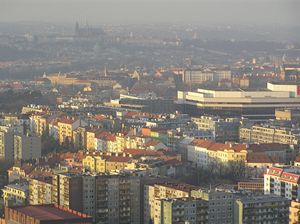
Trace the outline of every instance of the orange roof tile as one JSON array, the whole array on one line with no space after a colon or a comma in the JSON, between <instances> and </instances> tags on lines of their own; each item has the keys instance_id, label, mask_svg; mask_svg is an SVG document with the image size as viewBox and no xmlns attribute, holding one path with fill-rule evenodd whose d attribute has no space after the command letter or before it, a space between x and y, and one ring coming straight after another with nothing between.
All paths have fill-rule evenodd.
<instances>
[{"instance_id":1,"label":"orange roof tile","mask_svg":"<svg viewBox=\"0 0 300 224\"><path fill-rule=\"evenodd\" d=\"M78 120L78 118L72 117L62 117L64 118L60 118L58 122L61 123L68 124L72 124Z\"/></svg>"},{"instance_id":2,"label":"orange roof tile","mask_svg":"<svg viewBox=\"0 0 300 224\"><path fill-rule=\"evenodd\" d=\"M121 162L126 163L131 161L133 159L129 157L117 156L109 156L106 160L106 161L113 162Z\"/></svg>"},{"instance_id":3,"label":"orange roof tile","mask_svg":"<svg viewBox=\"0 0 300 224\"><path fill-rule=\"evenodd\" d=\"M275 164L284 163L284 161L278 157L276 156L270 156L264 153L248 153L246 159L247 163L264 163Z\"/></svg>"},{"instance_id":4,"label":"orange roof tile","mask_svg":"<svg viewBox=\"0 0 300 224\"><path fill-rule=\"evenodd\" d=\"M164 154L164 153L160 151L152 150L135 149L124 149L124 152L127 154L129 154L133 156L157 156L157 157L165 155Z\"/></svg>"},{"instance_id":5,"label":"orange roof tile","mask_svg":"<svg viewBox=\"0 0 300 224\"><path fill-rule=\"evenodd\" d=\"M155 146L159 144L160 143L162 143L158 140L153 139L151 140L145 144L146 147Z\"/></svg>"}]
</instances>

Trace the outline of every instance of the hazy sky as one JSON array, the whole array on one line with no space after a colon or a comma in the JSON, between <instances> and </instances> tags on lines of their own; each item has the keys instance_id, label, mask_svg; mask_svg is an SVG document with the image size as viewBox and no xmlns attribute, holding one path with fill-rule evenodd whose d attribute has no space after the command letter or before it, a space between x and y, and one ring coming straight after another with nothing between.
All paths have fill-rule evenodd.
<instances>
[{"instance_id":1,"label":"hazy sky","mask_svg":"<svg viewBox=\"0 0 300 224\"><path fill-rule=\"evenodd\" d=\"M258 24L283 24L298 25L300 20L300 0L0 0L0 22L29 21L36 21L62 23L75 23L75 21L84 22L88 21L90 24L97 25L108 23L118 24L159 23L194 23L203 25L220 24L249 24L253 25Z\"/></svg>"}]
</instances>

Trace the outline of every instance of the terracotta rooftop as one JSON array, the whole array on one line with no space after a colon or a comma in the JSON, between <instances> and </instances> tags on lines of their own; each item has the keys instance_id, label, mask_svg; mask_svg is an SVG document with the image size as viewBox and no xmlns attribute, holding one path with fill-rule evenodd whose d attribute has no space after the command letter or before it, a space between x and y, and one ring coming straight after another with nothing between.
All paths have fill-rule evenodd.
<instances>
[{"instance_id":1,"label":"terracotta rooftop","mask_svg":"<svg viewBox=\"0 0 300 224\"><path fill-rule=\"evenodd\" d=\"M8 208L18 212L30 217L32 217L38 220L43 221L55 221L62 220L60 221L74 220L79 219L77 220L84 219L91 219L90 217L84 214L68 209L64 209L60 207L52 205L31 205L27 206L23 206L13 207Z\"/></svg>"},{"instance_id":2,"label":"terracotta rooftop","mask_svg":"<svg viewBox=\"0 0 300 224\"><path fill-rule=\"evenodd\" d=\"M11 171L15 168L13 167L18 167L22 170L23 170L26 175L33 171L35 167L36 166L34 166L31 164L25 164L20 167L18 166L14 166L9 169L9 171Z\"/></svg>"},{"instance_id":3,"label":"terracotta rooftop","mask_svg":"<svg viewBox=\"0 0 300 224\"><path fill-rule=\"evenodd\" d=\"M248 153L247 156L246 161L247 159L247 163L264 163L275 164L284 163L284 161L278 157L276 156L270 156L264 153Z\"/></svg>"},{"instance_id":4,"label":"terracotta rooftop","mask_svg":"<svg viewBox=\"0 0 300 224\"><path fill-rule=\"evenodd\" d=\"M146 147L155 146L159 144L161 142L158 140L152 140L148 142L145 144Z\"/></svg>"},{"instance_id":5,"label":"terracotta rooftop","mask_svg":"<svg viewBox=\"0 0 300 224\"><path fill-rule=\"evenodd\" d=\"M217 151L232 150L236 152L239 152L243 150L247 150L247 145L243 144L238 144L234 143L232 144L228 143L224 144L225 143L219 143L209 140L198 139L194 139L190 144L196 146L208 149L208 150Z\"/></svg>"},{"instance_id":6,"label":"terracotta rooftop","mask_svg":"<svg viewBox=\"0 0 300 224\"><path fill-rule=\"evenodd\" d=\"M106 161L113 162L129 162L133 159L131 157L115 156L107 156L106 159Z\"/></svg>"},{"instance_id":7,"label":"terracotta rooftop","mask_svg":"<svg viewBox=\"0 0 300 224\"><path fill-rule=\"evenodd\" d=\"M108 141L114 141L116 140L116 136L113 134L109 132L103 131L101 132L100 132L96 134L96 138Z\"/></svg>"},{"instance_id":8,"label":"terracotta rooftop","mask_svg":"<svg viewBox=\"0 0 300 224\"><path fill-rule=\"evenodd\" d=\"M78 118L70 117L64 117L60 119L59 118L59 123L70 124L72 124L78 120Z\"/></svg>"},{"instance_id":9,"label":"terracotta rooftop","mask_svg":"<svg viewBox=\"0 0 300 224\"><path fill-rule=\"evenodd\" d=\"M214 143L215 142L208 140L197 139L193 140L190 144L196 146L202 147L203 148L207 148L213 145Z\"/></svg>"},{"instance_id":10,"label":"terracotta rooftop","mask_svg":"<svg viewBox=\"0 0 300 224\"><path fill-rule=\"evenodd\" d=\"M300 162L300 155L297 155L295 159L295 162Z\"/></svg>"},{"instance_id":11,"label":"terracotta rooftop","mask_svg":"<svg viewBox=\"0 0 300 224\"><path fill-rule=\"evenodd\" d=\"M98 114L94 116L94 119L99 121L103 120L107 118L106 116L101 114Z\"/></svg>"},{"instance_id":12,"label":"terracotta rooftop","mask_svg":"<svg viewBox=\"0 0 300 224\"><path fill-rule=\"evenodd\" d=\"M276 143L262 143L260 144L250 144L248 149L250 150L248 151L256 152L273 151L280 151L287 148L288 146L289 145L285 145Z\"/></svg>"},{"instance_id":13,"label":"terracotta rooftop","mask_svg":"<svg viewBox=\"0 0 300 224\"><path fill-rule=\"evenodd\" d=\"M154 150L150 150L136 149L124 149L124 152L127 154L131 154L133 156L156 156L160 157L158 156L163 156L164 154L163 152Z\"/></svg>"}]
</instances>

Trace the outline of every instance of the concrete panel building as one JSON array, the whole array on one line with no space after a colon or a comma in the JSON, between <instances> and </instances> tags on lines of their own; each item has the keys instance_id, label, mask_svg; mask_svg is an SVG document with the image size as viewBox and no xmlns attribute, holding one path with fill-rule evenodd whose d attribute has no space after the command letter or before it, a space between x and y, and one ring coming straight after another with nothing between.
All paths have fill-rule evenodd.
<instances>
[{"instance_id":1,"label":"concrete panel building","mask_svg":"<svg viewBox=\"0 0 300 224\"><path fill-rule=\"evenodd\" d=\"M237 224L259 224L263 223L268 224L281 224L289 222L289 210L290 200L279 196L273 196L265 195L263 196L242 197L236 200L235 205L234 212L235 216L234 223Z\"/></svg>"},{"instance_id":2,"label":"concrete panel building","mask_svg":"<svg viewBox=\"0 0 300 224\"><path fill-rule=\"evenodd\" d=\"M14 137L14 160L23 160L36 159L41 157L41 137L28 135L20 134L15 134Z\"/></svg>"}]
</instances>

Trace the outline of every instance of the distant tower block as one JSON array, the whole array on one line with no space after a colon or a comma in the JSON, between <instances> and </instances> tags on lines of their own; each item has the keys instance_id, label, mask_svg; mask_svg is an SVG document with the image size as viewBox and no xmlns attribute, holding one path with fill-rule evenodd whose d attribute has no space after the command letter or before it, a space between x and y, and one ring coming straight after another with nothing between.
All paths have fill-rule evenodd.
<instances>
[{"instance_id":1,"label":"distant tower block","mask_svg":"<svg viewBox=\"0 0 300 224\"><path fill-rule=\"evenodd\" d=\"M79 35L79 31L80 31L78 20L75 25L75 35L78 36Z\"/></svg>"},{"instance_id":2,"label":"distant tower block","mask_svg":"<svg viewBox=\"0 0 300 224\"><path fill-rule=\"evenodd\" d=\"M105 65L104 72L104 76L107 77L108 77L108 71L106 66Z\"/></svg>"}]
</instances>

